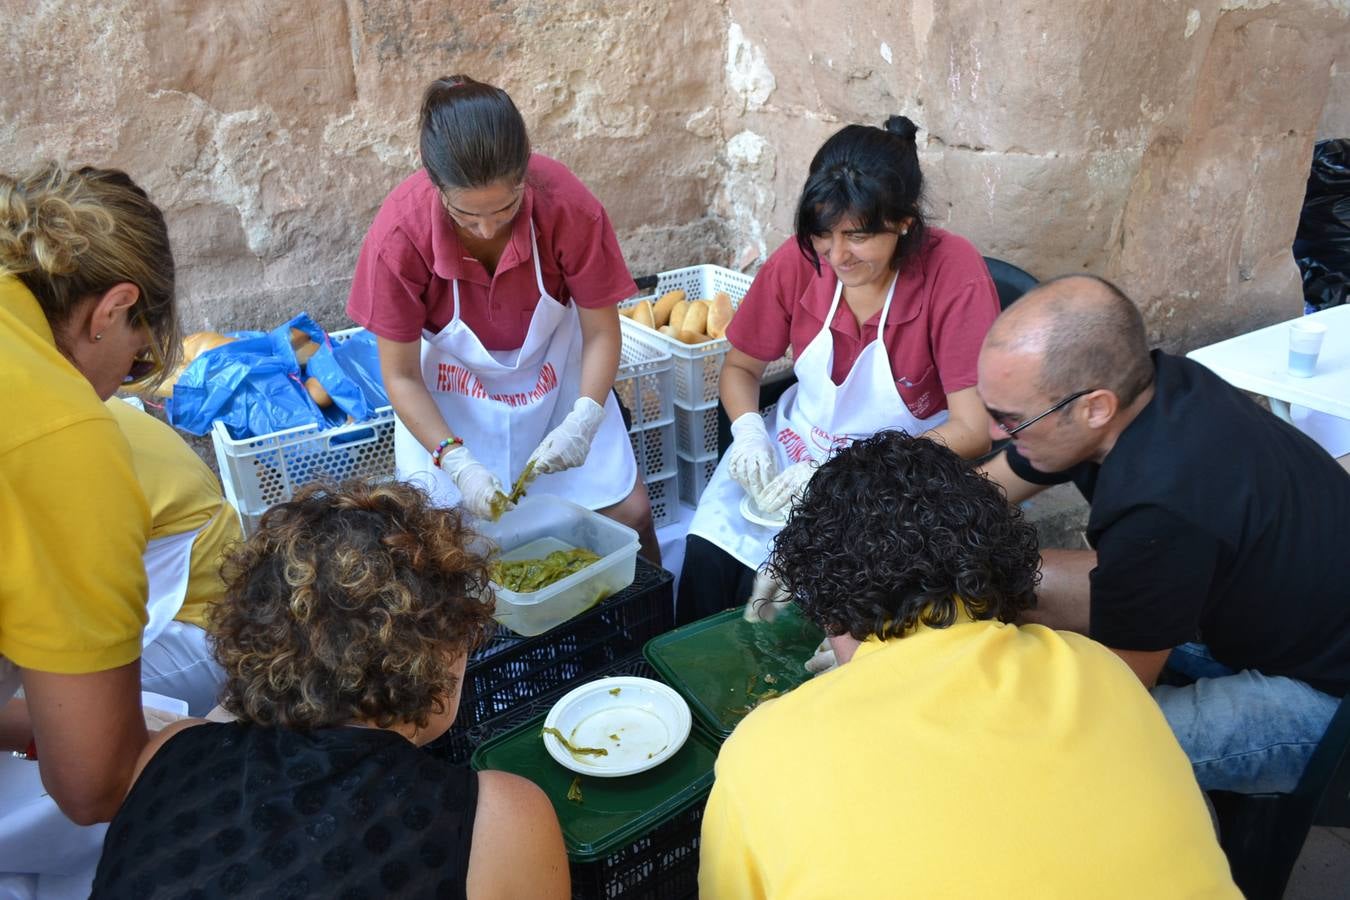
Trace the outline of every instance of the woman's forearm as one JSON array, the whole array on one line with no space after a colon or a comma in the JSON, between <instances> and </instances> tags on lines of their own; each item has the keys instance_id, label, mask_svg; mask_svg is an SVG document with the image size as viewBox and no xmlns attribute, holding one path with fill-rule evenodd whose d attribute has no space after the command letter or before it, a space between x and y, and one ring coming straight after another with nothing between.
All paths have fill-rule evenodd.
<instances>
[{"instance_id":1,"label":"woman's forearm","mask_svg":"<svg viewBox=\"0 0 1350 900\"><path fill-rule=\"evenodd\" d=\"M759 411L759 394L762 375L767 364L731 347L728 352L721 371L719 386L719 395L729 420L733 422L744 413Z\"/></svg>"},{"instance_id":2,"label":"woman's forearm","mask_svg":"<svg viewBox=\"0 0 1350 900\"><path fill-rule=\"evenodd\" d=\"M946 422L926 432L922 436L941 442L958 455L966 459L974 459L987 453L991 445L988 434L974 432L968 425L950 417Z\"/></svg>"},{"instance_id":3,"label":"woman's forearm","mask_svg":"<svg viewBox=\"0 0 1350 900\"><path fill-rule=\"evenodd\" d=\"M581 396L588 397L603 407L613 386L619 363L622 338L616 307L606 307L602 309L590 309L578 308L583 336L579 391Z\"/></svg>"}]
</instances>

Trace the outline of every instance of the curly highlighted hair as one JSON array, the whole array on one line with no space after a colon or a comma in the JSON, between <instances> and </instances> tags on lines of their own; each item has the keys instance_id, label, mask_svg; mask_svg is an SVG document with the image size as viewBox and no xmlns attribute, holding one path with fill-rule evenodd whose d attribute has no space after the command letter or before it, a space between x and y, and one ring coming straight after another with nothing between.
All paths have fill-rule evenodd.
<instances>
[{"instance_id":1,"label":"curly highlighted hair","mask_svg":"<svg viewBox=\"0 0 1350 900\"><path fill-rule=\"evenodd\" d=\"M815 473L775 541L770 570L812 621L834 636L847 633L857 639L899 637L919 623L941 629L957 621L959 597L972 617L1010 622L1023 610L1033 606L1040 559L1035 530L1006 499L997 485L974 471L952 451L935 442L896 431L884 431L838 452Z\"/></svg>"},{"instance_id":2,"label":"curly highlighted hair","mask_svg":"<svg viewBox=\"0 0 1350 900\"><path fill-rule=\"evenodd\" d=\"M225 560L226 596L210 608L209 623L215 654L227 676L222 704L242 722L307 730L364 720L382 727L409 722L422 726L455 695L455 664L491 634L493 605L487 558L470 548L474 535L456 510L434 507L419 488L396 482L369 484L353 481L336 486L310 485L264 514L259 530Z\"/></svg>"}]
</instances>

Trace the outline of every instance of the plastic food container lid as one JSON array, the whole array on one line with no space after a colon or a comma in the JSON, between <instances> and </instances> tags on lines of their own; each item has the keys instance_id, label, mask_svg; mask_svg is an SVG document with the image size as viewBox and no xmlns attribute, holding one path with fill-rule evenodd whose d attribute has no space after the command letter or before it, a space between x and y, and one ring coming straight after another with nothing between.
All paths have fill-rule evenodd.
<instances>
[{"instance_id":1,"label":"plastic food container lid","mask_svg":"<svg viewBox=\"0 0 1350 900\"><path fill-rule=\"evenodd\" d=\"M649 640L642 653L659 675L686 698L697 721L723 740L759 701L787 692L812 677L803 667L825 635L789 605L781 610L773 622L745 622L741 609L727 610Z\"/></svg>"},{"instance_id":2,"label":"plastic food container lid","mask_svg":"<svg viewBox=\"0 0 1350 900\"><path fill-rule=\"evenodd\" d=\"M684 744L671 758L651 770L620 778L598 778L577 774L556 763L549 755L540 736L545 717L541 715L486 742L472 755L471 766L478 771L489 769L510 772L532 780L547 794L558 816L569 857L577 863L593 862L624 846L704 799L710 790L719 742L700 728L693 729ZM574 779L579 779L580 802L567 799Z\"/></svg>"}]
</instances>

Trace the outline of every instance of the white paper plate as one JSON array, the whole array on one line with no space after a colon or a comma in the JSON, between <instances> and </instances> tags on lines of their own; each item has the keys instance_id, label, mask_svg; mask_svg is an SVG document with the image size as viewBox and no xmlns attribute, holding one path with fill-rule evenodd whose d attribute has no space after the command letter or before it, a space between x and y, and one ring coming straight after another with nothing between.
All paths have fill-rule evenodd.
<instances>
[{"instance_id":1,"label":"white paper plate","mask_svg":"<svg viewBox=\"0 0 1350 900\"><path fill-rule=\"evenodd\" d=\"M746 493L740 504L740 513L748 522L768 528L779 529L785 526L787 521L786 510L771 515L762 512L757 506L750 495Z\"/></svg>"},{"instance_id":2,"label":"white paper plate","mask_svg":"<svg viewBox=\"0 0 1350 900\"><path fill-rule=\"evenodd\" d=\"M574 689L562 697L552 708L545 719L544 727L557 729L575 747L606 749L606 755L573 754L554 735L546 732L542 736L547 751L556 762L572 771L597 777L618 777L645 771L661 764L679 750L689 735L692 719L687 703L669 686L653 680L630 675L596 680Z\"/></svg>"}]
</instances>

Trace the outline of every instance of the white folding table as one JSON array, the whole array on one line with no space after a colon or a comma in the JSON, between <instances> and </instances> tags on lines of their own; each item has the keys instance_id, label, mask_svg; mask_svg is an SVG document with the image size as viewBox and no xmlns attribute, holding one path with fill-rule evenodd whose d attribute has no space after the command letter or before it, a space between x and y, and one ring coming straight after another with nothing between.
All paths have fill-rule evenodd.
<instances>
[{"instance_id":1,"label":"white folding table","mask_svg":"<svg viewBox=\"0 0 1350 900\"><path fill-rule=\"evenodd\" d=\"M1288 322L1282 322L1191 351L1187 356L1205 366L1237 388L1267 396L1273 413L1291 422L1290 404L1350 421L1350 305L1342 305L1314 313L1306 318L1324 324L1327 330L1314 375L1305 379L1287 373L1288 343Z\"/></svg>"}]
</instances>

